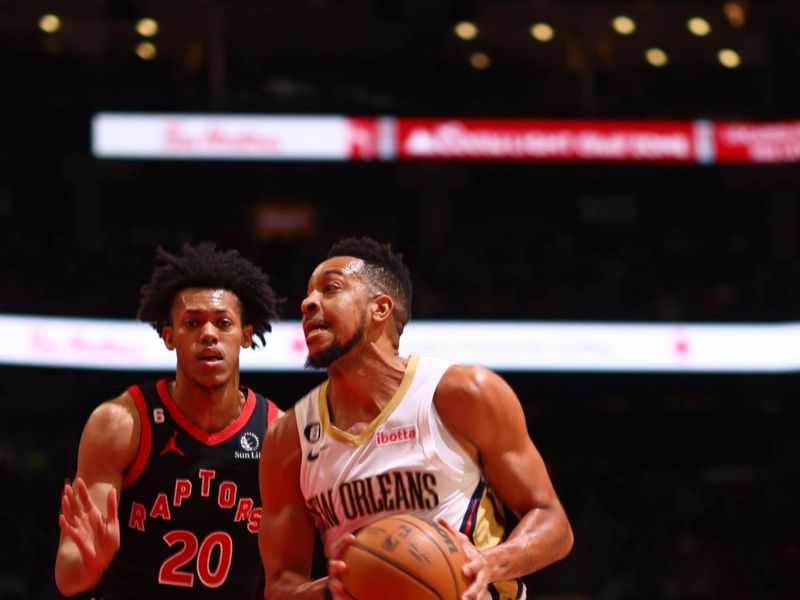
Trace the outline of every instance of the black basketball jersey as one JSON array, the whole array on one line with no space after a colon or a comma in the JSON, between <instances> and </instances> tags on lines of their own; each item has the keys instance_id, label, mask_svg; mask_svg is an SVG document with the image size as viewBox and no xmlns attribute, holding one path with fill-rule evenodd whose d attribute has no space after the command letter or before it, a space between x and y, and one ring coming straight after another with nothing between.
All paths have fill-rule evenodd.
<instances>
[{"instance_id":1,"label":"black basketball jersey","mask_svg":"<svg viewBox=\"0 0 800 600\"><path fill-rule=\"evenodd\" d=\"M167 378L127 389L134 399L141 421L140 448L134 463L124 476L119 508L121 540L120 549L92 595L103 599L212 598L263 598L263 571L257 539L261 513L258 479L258 462L263 438L268 425L279 414L276 406L251 390L242 388L246 396L244 407L237 420L221 431L209 434L191 423L182 413L171 397Z\"/></svg>"}]
</instances>

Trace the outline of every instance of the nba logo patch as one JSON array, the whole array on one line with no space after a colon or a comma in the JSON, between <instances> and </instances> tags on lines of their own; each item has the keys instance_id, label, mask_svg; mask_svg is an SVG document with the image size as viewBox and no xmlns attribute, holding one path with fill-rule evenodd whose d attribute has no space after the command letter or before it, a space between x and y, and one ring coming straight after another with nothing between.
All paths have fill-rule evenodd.
<instances>
[{"instance_id":1,"label":"nba logo patch","mask_svg":"<svg viewBox=\"0 0 800 600\"><path fill-rule=\"evenodd\" d=\"M313 422L306 426L304 430L304 434L307 440L311 443L315 443L319 441L321 436L321 424L318 422Z\"/></svg>"}]
</instances>

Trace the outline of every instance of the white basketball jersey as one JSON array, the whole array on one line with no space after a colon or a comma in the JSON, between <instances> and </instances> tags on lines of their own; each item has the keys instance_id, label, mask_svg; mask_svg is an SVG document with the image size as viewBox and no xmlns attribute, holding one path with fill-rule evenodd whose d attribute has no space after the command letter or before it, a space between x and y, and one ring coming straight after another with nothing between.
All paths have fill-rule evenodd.
<instances>
[{"instance_id":1,"label":"white basketball jersey","mask_svg":"<svg viewBox=\"0 0 800 600\"><path fill-rule=\"evenodd\" d=\"M356 436L331 425L326 397L327 381L311 391L296 404L295 411L302 453L300 484L308 508L319 530L328 556L339 538L383 517L398 513L409 513L434 520L441 518L466 535L477 547L492 547L504 539L502 511L496 505L479 467L442 423L433 403L433 396L444 373L453 363L442 359L410 355L403 378L393 398L364 431ZM519 580L494 583L495 599L525 598L525 588Z\"/></svg>"}]
</instances>

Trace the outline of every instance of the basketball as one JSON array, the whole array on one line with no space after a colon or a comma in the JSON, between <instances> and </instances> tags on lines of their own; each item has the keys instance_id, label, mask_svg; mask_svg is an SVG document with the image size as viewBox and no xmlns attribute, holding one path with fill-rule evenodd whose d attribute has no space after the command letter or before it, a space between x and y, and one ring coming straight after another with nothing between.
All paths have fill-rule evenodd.
<instances>
[{"instance_id":1,"label":"basketball","mask_svg":"<svg viewBox=\"0 0 800 600\"><path fill-rule=\"evenodd\" d=\"M347 550L344 556L348 569L341 579L349 595L356 600L456 600L466 588L466 582L460 571L466 558L459 542L449 531L437 523L405 514L400 514L382 519L361 529L356 535L356 540Z\"/></svg>"}]
</instances>

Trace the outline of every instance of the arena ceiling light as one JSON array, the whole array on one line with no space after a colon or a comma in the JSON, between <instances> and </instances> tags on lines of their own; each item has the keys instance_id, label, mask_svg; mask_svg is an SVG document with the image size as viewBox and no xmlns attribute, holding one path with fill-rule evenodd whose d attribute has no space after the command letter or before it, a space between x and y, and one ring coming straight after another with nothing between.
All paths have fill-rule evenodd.
<instances>
[{"instance_id":1,"label":"arena ceiling light","mask_svg":"<svg viewBox=\"0 0 800 600\"><path fill-rule=\"evenodd\" d=\"M157 48L152 42L146 41L138 44L135 51L137 55L142 59L147 61L151 60L155 58L157 54Z\"/></svg>"},{"instance_id":2,"label":"arena ceiling light","mask_svg":"<svg viewBox=\"0 0 800 600\"><path fill-rule=\"evenodd\" d=\"M478 35L479 31L478 27L473 23L469 21L460 21L454 25L454 31L457 37L463 40L467 41L475 39Z\"/></svg>"},{"instance_id":3,"label":"arena ceiling light","mask_svg":"<svg viewBox=\"0 0 800 600\"><path fill-rule=\"evenodd\" d=\"M711 27L708 21L701 17L692 17L687 22L687 27L692 34L699 37L707 36L711 31Z\"/></svg>"},{"instance_id":4,"label":"arena ceiling light","mask_svg":"<svg viewBox=\"0 0 800 600\"><path fill-rule=\"evenodd\" d=\"M659 68L667 65L668 61L668 56L665 51L657 47L653 47L646 50L645 55L646 60L651 66Z\"/></svg>"},{"instance_id":5,"label":"arena ceiling light","mask_svg":"<svg viewBox=\"0 0 800 600\"><path fill-rule=\"evenodd\" d=\"M475 52L469 56L469 61L472 67L478 70L484 70L488 69L491 64L491 59L486 53L482 52Z\"/></svg>"},{"instance_id":6,"label":"arena ceiling light","mask_svg":"<svg viewBox=\"0 0 800 600\"><path fill-rule=\"evenodd\" d=\"M136 30L138 34L144 37L154 37L158 32L159 28L159 24L155 19L149 18L142 18L137 22L136 26Z\"/></svg>"},{"instance_id":7,"label":"arena ceiling light","mask_svg":"<svg viewBox=\"0 0 800 600\"><path fill-rule=\"evenodd\" d=\"M612 21L612 26L616 32L622 35L630 35L634 33L636 29L636 24L633 19L625 15L618 15Z\"/></svg>"},{"instance_id":8,"label":"arena ceiling light","mask_svg":"<svg viewBox=\"0 0 800 600\"><path fill-rule=\"evenodd\" d=\"M40 18L38 23L39 27L43 32L48 33L55 33L60 29L61 25L61 20L57 15L48 13L44 15Z\"/></svg>"},{"instance_id":9,"label":"arena ceiling light","mask_svg":"<svg viewBox=\"0 0 800 600\"><path fill-rule=\"evenodd\" d=\"M732 27L741 28L746 24L746 13L743 4L738 1L729 1L724 4L723 11Z\"/></svg>"},{"instance_id":10,"label":"arena ceiling light","mask_svg":"<svg viewBox=\"0 0 800 600\"><path fill-rule=\"evenodd\" d=\"M718 60L724 67L732 69L741 66L741 56L733 49L726 48L720 50L718 53Z\"/></svg>"},{"instance_id":11,"label":"arena ceiling light","mask_svg":"<svg viewBox=\"0 0 800 600\"><path fill-rule=\"evenodd\" d=\"M538 41L545 43L552 40L555 34L554 29L548 23L540 22L538 23L534 23L530 28L530 33L532 37Z\"/></svg>"}]
</instances>

